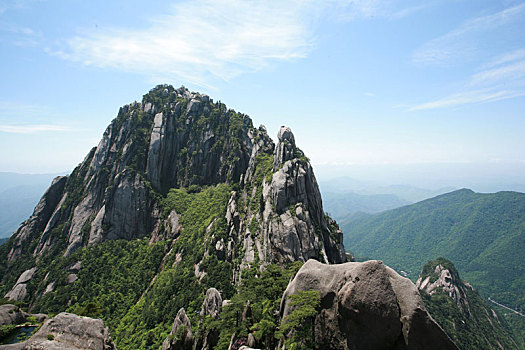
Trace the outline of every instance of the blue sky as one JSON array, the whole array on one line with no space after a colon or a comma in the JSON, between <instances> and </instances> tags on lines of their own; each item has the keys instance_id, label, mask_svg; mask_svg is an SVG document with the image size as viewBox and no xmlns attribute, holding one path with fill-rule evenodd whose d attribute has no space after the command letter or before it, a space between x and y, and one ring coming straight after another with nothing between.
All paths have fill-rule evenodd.
<instances>
[{"instance_id":1,"label":"blue sky","mask_svg":"<svg viewBox=\"0 0 525 350\"><path fill-rule=\"evenodd\" d=\"M205 93L235 109L251 116L255 124L265 124L271 136L275 136L280 125L291 125L298 144L309 156L321 177L352 176L381 178L385 181L408 182L431 173L436 179L455 178L450 184L458 186L469 185L456 179L486 176L509 184L525 177L525 1L445 0L441 1L339 0L252 1L210 0L141 2L137 1L90 1L0 0L0 171L32 173L68 171L81 161L90 148L97 144L105 128L115 116L120 106L138 99L157 83L169 83Z\"/></svg>"}]
</instances>

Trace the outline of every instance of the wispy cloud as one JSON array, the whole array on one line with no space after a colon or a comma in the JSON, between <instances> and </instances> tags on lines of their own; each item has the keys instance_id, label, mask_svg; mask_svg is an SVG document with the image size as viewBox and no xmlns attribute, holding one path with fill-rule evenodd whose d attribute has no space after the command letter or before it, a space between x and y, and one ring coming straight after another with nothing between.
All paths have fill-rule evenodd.
<instances>
[{"instance_id":1,"label":"wispy cloud","mask_svg":"<svg viewBox=\"0 0 525 350\"><path fill-rule=\"evenodd\" d=\"M26 8L32 4L33 3L38 1L40 0L2 0L0 3L0 15L1 15L11 9L22 9Z\"/></svg>"},{"instance_id":2,"label":"wispy cloud","mask_svg":"<svg viewBox=\"0 0 525 350\"><path fill-rule=\"evenodd\" d=\"M411 107L409 110L421 110L448 107L476 103L485 103L525 96L525 50L520 49L515 51L507 53L493 59L488 63L480 66L479 70L470 77L469 81L463 84L463 88L460 92L435 100Z\"/></svg>"},{"instance_id":3,"label":"wispy cloud","mask_svg":"<svg viewBox=\"0 0 525 350\"><path fill-rule=\"evenodd\" d=\"M523 96L525 96L525 91L520 91L504 90L500 91L480 90L473 90L471 91L463 92L451 95L444 98L414 106L408 109L411 111L423 110L450 107L467 104L492 102Z\"/></svg>"},{"instance_id":4,"label":"wispy cloud","mask_svg":"<svg viewBox=\"0 0 525 350\"><path fill-rule=\"evenodd\" d=\"M410 111L460 106L460 105L493 102L525 96L525 50L522 42L515 34L522 31L522 25L525 25L525 2L495 13L470 19L448 33L425 44L414 52L412 56L412 61L419 64L438 65L445 66L468 62L474 68L468 68L463 71L471 70L470 74L465 77L457 90L446 96L410 107ZM499 42L506 42L508 47L514 47L514 50L494 56Z\"/></svg>"},{"instance_id":5,"label":"wispy cloud","mask_svg":"<svg viewBox=\"0 0 525 350\"><path fill-rule=\"evenodd\" d=\"M29 125L0 125L0 132L8 133L21 134L32 134L44 132L60 132L69 131L72 129L67 126L50 124L33 124Z\"/></svg>"},{"instance_id":6,"label":"wispy cloud","mask_svg":"<svg viewBox=\"0 0 525 350\"><path fill-rule=\"evenodd\" d=\"M320 16L337 13L349 20L383 15L385 0L301 0L281 1L187 0L174 4L164 16L149 19L146 26L140 29L113 28L100 32L87 31L65 41L61 48L51 48L47 51L68 60L92 66L142 74L154 79L171 81L180 79L197 85L208 86L218 80L229 80L243 73L258 71L278 62L289 61L305 58L314 48L316 42L315 27Z\"/></svg>"},{"instance_id":7,"label":"wispy cloud","mask_svg":"<svg viewBox=\"0 0 525 350\"><path fill-rule=\"evenodd\" d=\"M256 71L265 67L273 61L286 61L305 57L312 48L314 40L302 7L303 1L269 2L251 2L228 0L197 0L178 3L164 16L150 20L149 26L144 29L113 28L103 33L88 33L74 37L67 42L66 48L56 53L66 59L104 68L110 68L166 78L177 78L186 80L199 85L206 85L209 78L227 80L245 71Z\"/></svg>"},{"instance_id":8,"label":"wispy cloud","mask_svg":"<svg viewBox=\"0 0 525 350\"><path fill-rule=\"evenodd\" d=\"M453 64L460 60L469 59L475 57L480 49L480 45L489 42L483 38L488 34L498 31L501 27L512 24L518 20L523 21L525 10L525 3L492 14L478 17L468 20L449 32L424 44L413 53L412 58L413 62L421 64L435 64L444 65Z\"/></svg>"}]
</instances>

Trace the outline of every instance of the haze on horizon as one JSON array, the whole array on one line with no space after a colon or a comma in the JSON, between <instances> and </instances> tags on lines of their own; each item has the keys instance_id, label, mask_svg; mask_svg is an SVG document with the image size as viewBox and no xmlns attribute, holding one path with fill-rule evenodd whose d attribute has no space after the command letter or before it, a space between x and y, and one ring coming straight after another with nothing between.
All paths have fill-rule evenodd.
<instances>
[{"instance_id":1,"label":"haze on horizon","mask_svg":"<svg viewBox=\"0 0 525 350\"><path fill-rule=\"evenodd\" d=\"M441 186L470 187L477 191L520 190L525 178L525 14L525 1L412 1L342 0L321 1L245 2L229 0L164 1L130 6L124 1L59 2L28 0L5 0L0 6L1 83L0 88L0 171L26 173L64 173L76 166L99 140L120 106L139 99L156 84L167 83L205 93L236 110L250 115L256 125L265 124L273 137L281 124L291 126L298 144L311 159L320 182L343 176L383 184L405 184L434 188Z\"/></svg>"}]
</instances>

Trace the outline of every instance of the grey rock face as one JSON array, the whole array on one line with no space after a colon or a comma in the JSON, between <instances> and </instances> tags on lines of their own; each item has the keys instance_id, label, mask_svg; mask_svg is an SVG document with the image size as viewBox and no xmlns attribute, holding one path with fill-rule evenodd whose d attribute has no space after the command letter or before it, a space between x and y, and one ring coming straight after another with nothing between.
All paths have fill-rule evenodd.
<instances>
[{"instance_id":1,"label":"grey rock face","mask_svg":"<svg viewBox=\"0 0 525 350\"><path fill-rule=\"evenodd\" d=\"M219 291L214 288L209 288L206 292L206 296L202 306L201 314L205 316L209 315L214 318L217 318L222 309L222 298Z\"/></svg>"},{"instance_id":2,"label":"grey rock face","mask_svg":"<svg viewBox=\"0 0 525 350\"><path fill-rule=\"evenodd\" d=\"M446 269L442 264L436 265L434 273L439 276L435 281L431 282L431 276L427 276L423 279L420 275L416 283L416 287L420 290L431 295L439 291L443 291L451 297L461 310L465 311L463 307L469 308L466 292L461 287L461 281L458 276L453 275L449 269Z\"/></svg>"},{"instance_id":3,"label":"grey rock face","mask_svg":"<svg viewBox=\"0 0 525 350\"><path fill-rule=\"evenodd\" d=\"M9 265L11 262L22 254L23 247L23 243L29 240L36 239L36 234L43 231L51 217L62 197L67 178L64 176L60 176L55 178L50 186L46 191L35 208L32 216L22 224L14 234L16 238L15 244L9 253L8 258Z\"/></svg>"},{"instance_id":4,"label":"grey rock face","mask_svg":"<svg viewBox=\"0 0 525 350\"><path fill-rule=\"evenodd\" d=\"M323 211L321 196L312 167L301 151L296 147L293 134L289 127L282 127L278 134L279 142L272 153L273 144L260 136L250 160L250 165L243 179L245 185L251 192L234 193L228 206L226 217L230 230L230 237L237 236L243 247L244 253L242 268L249 266L255 262L256 256L263 264L302 261L312 258L331 263L340 263L347 260L342 243L342 233L335 222L328 220ZM260 165L256 160L262 157L270 157L271 153L273 158L273 167L270 175L263 178L262 183L255 183L256 179L254 175ZM245 213L240 213L238 203L244 201L260 202L259 210L254 212L250 207ZM235 242L231 241L226 245L233 246ZM242 222L241 217L245 218Z\"/></svg>"},{"instance_id":5,"label":"grey rock face","mask_svg":"<svg viewBox=\"0 0 525 350\"><path fill-rule=\"evenodd\" d=\"M379 261L370 261L362 263L351 262L337 265L326 265L310 259L298 272L285 291L281 304L281 315L284 320L292 311L289 301L289 296L301 291L316 290L320 292L321 300L321 309L315 319L315 340L321 349L330 349L458 349L455 345L428 314L416 287L410 280L402 277Z\"/></svg>"},{"instance_id":6,"label":"grey rock face","mask_svg":"<svg viewBox=\"0 0 525 350\"><path fill-rule=\"evenodd\" d=\"M15 325L20 324L25 322L27 314L21 310L17 306L10 304L0 305L0 326L9 325Z\"/></svg>"},{"instance_id":7,"label":"grey rock face","mask_svg":"<svg viewBox=\"0 0 525 350\"><path fill-rule=\"evenodd\" d=\"M278 133L278 143L275 149L274 164L274 170L276 170L283 164L287 161L296 158L296 152L302 152L298 150L295 144L295 139L293 134L290 128L282 125Z\"/></svg>"},{"instance_id":8,"label":"grey rock face","mask_svg":"<svg viewBox=\"0 0 525 350\"><path fill-rule=\"evenodd\" d=\"M103 321L99 319L94 319L87 317L81 317L74 314L66 313L60 313L51 319L47 320L37 332L27 340L20 343L4 346L5 349L31 349L56 350L63 349L78 350L82 349L103 350L107 350L116 349L110 337L108 329L104 327ZM53 335L53 340L48 340L48 335Z\"/></svg>"},{"instance_id":9,"label":"grey rock face","mask_svg":"<svg viewBox=\"0 0 525 350\"><path fill-rule=\"evenodd\" d=\"M34 317L39 322L43 322L47 316L44 314L29 314L23 311L18 307L14 305L10 304L0 305L0 326L7 325L18 325L27 322L27 318L30 316Z\"/></svg>"},{"instance_id":10,"label":"grey rock face","mask_svg":"<svg viewBox=\"0 0 525 350\"><path fill-rule=\"evenodd\" d=\"M178 312L175 319L169 336L165 339L163 343L162 350L188 350L192 349L193 343L193 337L191 325L190 321L185 312L184 308L181 308Z\"/></svg>"},{"instance_id":11,"label":"grey rock face","mask_svg":"<svg viewBox=\"0 0 525 350\"><path fill-rule=\"evenodd\" d=\"M5 296L9 300L20 301L24 300L27 294L27 284L32 278L37 269L38 268L34 267L27 270L22 273L13 287Z\"/></svg>"}]
</instances>

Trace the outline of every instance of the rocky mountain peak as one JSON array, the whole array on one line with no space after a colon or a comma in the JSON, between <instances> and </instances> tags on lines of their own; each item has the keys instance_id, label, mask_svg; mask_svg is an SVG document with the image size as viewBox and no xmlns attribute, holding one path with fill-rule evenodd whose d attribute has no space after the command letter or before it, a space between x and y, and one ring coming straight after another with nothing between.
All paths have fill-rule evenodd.
<instances>
[{"instance_id":1,"label":"rocky mountain peak","mask_svg":"<svg viewBox=\"0 0 525 350\"><path fill-rule=\"evenodd\" d=\"M290 127L285 126L281 126L277 136L278 142L274 154L274 171L280 168L286 161L291 160L297 157L304 157L304 153L297 148L295 143L295 139Z\"/></svg>"},{"instance_id":2,"label":"rocky mountain peak","mask_svg":"<svg viewBox=\"0 0 525 350\"><path fill-rule=\"evenodd\" d=\"M431 315L443 328L461 349L518 349L519 347L505 322L477 292L467 283L462 281L456 268L448 259L439 258L429 262L424 266L416 284Z\"/></svg>"},{"instance_id":3,"label":"rocky mountain peak","mask_svg":"<svg viewBox=\"0 0 525 350\"><path fill-rule=\"evenodd\" d=\"M453 300L460 309L469 308L468 302L465 289L469 287L462 282L459 276L459 273L451 262L443 258L440 258L427 264L424 268L416 283L418 289L430 295L432 295L438 292L444 292Z\"/></svg>"},{"instance_id":4,"label":"rocky mountain peak","mask_svg":"<svg viewBox=\"0 0 525 350\"><path fill-rule=\"evenodd\" d=\"M313 258L330 263L346 262L341 230L324 212L319 188L309 161L295 143L295 138L289 126L279 129L277 146L271 139L263 125L255 129L249 116L235 111L205 95L169 85L158 85L143 96L142 101L123 106L105 131L97 147L93 148L70 175L56 179L42 198L32 217L21 225L8 246L8 270L19 276L37 264L39 260L57 256L69 257L81 248L119 239L130 240L147 237L151 243L167 240L176 240L184 229L182 214L170 206L167 198L171 192L198 193L209 188L229 188L230 198L213 209L223 210L222 218L206 224L206 229L197 233L203 243L203 256L196 257L195 272L202 279L206 273L199 270L200 263L213 256L231 263L237 282L242 270L258 264L285 263ZM21 265L13 266L19 258L29 262L14 272ZM18 299L26 299L26 293L16 293ZM16 278L12 277L11 288L16 285Z\"/></svg>"}]
</instances>

